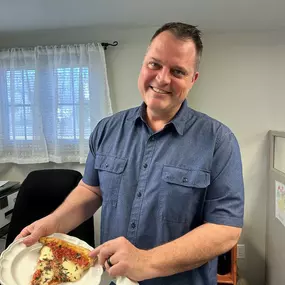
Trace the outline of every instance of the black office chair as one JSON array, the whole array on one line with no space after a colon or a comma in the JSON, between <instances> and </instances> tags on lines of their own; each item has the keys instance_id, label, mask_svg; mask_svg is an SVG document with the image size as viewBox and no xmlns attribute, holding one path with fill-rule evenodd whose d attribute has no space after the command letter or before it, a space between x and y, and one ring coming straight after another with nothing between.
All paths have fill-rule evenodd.
<instances>
[{"instance_id":1,"label":"black office chair","mask_svg":"<svg viewBox=\"0 0 285 285\"><path fill-rule=\"evenodd\" d=\"M22 184L19 191L15 204L6 240L6 249L10 243L11 243L24 227L41 218L49 214L57 208L65 199L68 195L78 184L82 177L81 173L75 170L61 169L47 169L45 170L39 170L30 172ZM67 234L77 237L86 242L93 247L95 246L94 238L94 231L93 216Z\"/></svg>"}]
</instances>

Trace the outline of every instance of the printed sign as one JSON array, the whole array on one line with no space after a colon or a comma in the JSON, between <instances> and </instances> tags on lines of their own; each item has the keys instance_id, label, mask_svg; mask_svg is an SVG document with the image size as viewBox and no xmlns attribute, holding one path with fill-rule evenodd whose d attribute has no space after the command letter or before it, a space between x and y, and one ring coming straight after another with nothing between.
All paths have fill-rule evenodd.
<instances>
[{"instance_id":1,"label":"printed sign","mask_svg":"<svg viewBox=\"0 0 285 285\"><path fill-rule=\"evenodd\" d=\"M285 226L285 185L277 181L275 181L275 201L276 199L275 208L275 214L276 218L280 220L283 225Z\"/></svg>"}]
</instances>

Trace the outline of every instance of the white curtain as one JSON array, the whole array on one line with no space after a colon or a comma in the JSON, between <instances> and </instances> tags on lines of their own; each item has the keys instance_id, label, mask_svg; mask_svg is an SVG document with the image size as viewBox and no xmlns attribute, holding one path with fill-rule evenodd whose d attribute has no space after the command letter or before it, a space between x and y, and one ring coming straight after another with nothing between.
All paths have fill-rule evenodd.
<instances>
[{"instance_id":1,"label":"white curtain","mask_svg":"<svg viewBox=\"0 0 285 285\"><path fill-rule=\"evenodd\" d=\"M32 49L18 48L0 52L0 164L9 162L21 164L52 162L58 163L71 162L85 163L88 151L88 144L89 136L97 122L104 117L112 114L112 110L107 77L104 50L100 44L89 44L85 45L38 47Z\"/></svg>"}]
</instances>

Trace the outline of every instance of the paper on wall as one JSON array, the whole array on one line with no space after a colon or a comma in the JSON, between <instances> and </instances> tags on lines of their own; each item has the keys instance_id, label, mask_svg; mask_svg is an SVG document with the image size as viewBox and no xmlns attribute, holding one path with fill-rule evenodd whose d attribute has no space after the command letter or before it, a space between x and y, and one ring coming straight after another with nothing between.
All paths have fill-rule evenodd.
<instances>
[{"instance_id":1,"label":"paper on wall","mask_svg":"<svg viewBox=\"0 0 285 285\"><path fill-rule=\"evenodd\" d=\"M275 216L285 227L285 185L280 182L276 181L275 182Z\"/></svg>"}]
</instances>

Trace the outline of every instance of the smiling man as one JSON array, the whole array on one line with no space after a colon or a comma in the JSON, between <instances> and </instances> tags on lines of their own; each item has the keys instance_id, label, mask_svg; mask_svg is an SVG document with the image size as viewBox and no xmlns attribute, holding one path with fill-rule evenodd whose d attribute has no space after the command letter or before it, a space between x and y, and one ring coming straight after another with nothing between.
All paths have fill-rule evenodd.
<instances>
[{"instance_id":1,"label":"smiling man","mask_svg":"<svg viewBox=\"0 0 285 285\"><path fill-rule=\"evenodd\" d=\"M138 84L139 90L142 95L146 107L146 119L150 126L154 131L158 131L164 127L175 115L179 110L188 93L197 79L198 75L196 64L199 57L194 41L186 38L179 38L169 30L165 30L153 38L152 42L147 51L139 77ZM202 43L199 42L198 45L202 47Z\"/></svg>"},{"instance_id":2,"label":"smiling man","mask_svg":"<svg viewBox=\"0 0 285 285\"><path fill-rule=\"evenodd\" d=\"M90 137L90 149L83 179L78 186L55 212L25 228L19 236L28 236L25 241L27 245L34 243L39 237L56 231L67 232L88 218L102 205L101 220L101 244L92 253L112 276L126 276L144 285L217 285L217 256L230 250L238 241L243 224L244 204L244 192L240 152L237 140L230 129L218 121L188 107L186 97L198 77L198 69L203 46L200 37L200 32L196 27L183 23L167 23L155 33L147 50L138 80L138 87L143 99L141 106L120 112L99 122Z\"/></svg>"}]
</instances>

